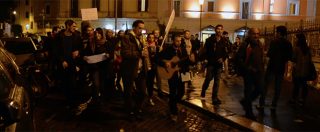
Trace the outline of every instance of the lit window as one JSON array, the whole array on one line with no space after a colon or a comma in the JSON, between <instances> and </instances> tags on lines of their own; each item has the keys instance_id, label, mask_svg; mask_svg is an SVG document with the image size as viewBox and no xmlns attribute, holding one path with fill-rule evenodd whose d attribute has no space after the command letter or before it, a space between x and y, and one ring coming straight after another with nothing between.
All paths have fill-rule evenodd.
<instances>
[{"instance_id":1,"label":"lit window","mask_svg":"<svg viewBox=\"0 0 320 132\"><path fill-rule=\"evenodd\" d=\"M273 13L274 7L274 0L271 0L270 3L270 13Z\"/></svg>"},{"instance_id":2,"label":"lit window","mask_svg":"<svg viewBox=\"0 0 320 132\"><path fill-rule=\"evenodd\" d=\"M299 15L299 1L297 0L291 0L289 1L288 2L288 7L289 5L288 10L288 15Z\"/></svg>"},{"instance_id":3,"label":"lit window","mask_svg":"<svg viewBox=\"0 0 320 132\"><path fill-rule=\"evenodd\" d=\"M208 7L207 8L208 12L214 12L214 8L215 4L214 0L209 0L208 3Z\"/></svg>"},{"instance_id":4,"label":"lit window","mask_svg":"<svg viewBox=\"0 0 320 132\"><path fill-rule=\"evenodd\" d=\"M147 12L148 10L148 0L138 0L138 11L143 12Z\"/></svg>"},{"instance_id":5,"label":"lit window","mask_svg":"<svg viewBox=\"0 0 320 132\"><path fill-rule=\"evenodd\" d=\"M100 0L92 0L92 8L97 8L97 11L100 11Z\"/></svg>"},{"instance_id":6,"label":"lit window","mask_svg":"<svg viewBox=\"0 0 320 132\"><path fill-rule=\"evenodd\" d=\"M175 16L178 17L180 16L180 0L174 0L174 4Z\"/></svg>"}]
</instances>

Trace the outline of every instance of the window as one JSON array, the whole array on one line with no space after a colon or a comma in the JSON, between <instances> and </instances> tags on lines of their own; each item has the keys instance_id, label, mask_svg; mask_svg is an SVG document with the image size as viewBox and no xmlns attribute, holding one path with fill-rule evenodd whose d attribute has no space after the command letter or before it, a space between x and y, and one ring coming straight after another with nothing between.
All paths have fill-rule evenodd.
<instances>
[{"instance_id":1,"label":"window","mask_svg":"<svg viewBox=\"0 0 320 132\"><path fill-rule=\"evenodd\" d=\"M175 16L178 17L180 17L180 0L175 0L174 3Z\"/></svg>"},{"instance_id":2,"label":"window","mask_svg":"<svg viewBox=\"0 0 320 132\"><path fill-rule=\"evenodd\" d=\"M1 66L0 69L0 97L1 99L5 99L8 98L9 93L11 88L14 86L11 82L10 78L9 77L5 72L5 68L4 70Z\"/></svg>"},{"instance_id":3,"label":"window","mask_svg":"<svg viewBox=\"0 0 320 132\"><path fill-rule=\"evenodd\" d=\"M100 0L92 0L92 8L97 8L97 11L100 11Z\"/></svg>"},{"instance_id":4,"label":"window","mask_svg":"<svg viewBox=\"0 0 320 132\"><path fill-rule=\"evenodd\" d=\"M50 13L50 5L46 5L46 8L45 13L49 15Z\"/></svg>"},{"instance_id":5,"label":"window","mask_svg":"<svg viewBox=\"0 0 320 132\"><path fill-rule=\"evenodd\" d=\"M242 5L242 13L241 18L244 19L248 19L249 17L249 2L243 2Z\"/></svg>"},{"instance_id":6,"label":"window","mask_svg":"<svg viewBox=\"0 0 320 132\"><path fill-rule=\"evenodd\" d=\"M208 3L207 11L210 12L214 12L214 8L215 4L213 0L209 0Z\"/></svg>"},{"instance_id":7,"label":"window","mask_svg":"<svg viewBox=\"0 0 320 132\"><path fill-rule=\"evenodd\" d=\"M71 17L78 17L78 9L79 11L78 5L79 1L77 0L71 0Z\"/></svg>"},{"instance_id":8,"label":"window","mask_svg":"<svg viewBox=\"0 0 320 132\"><path fill-rule=\"evenodd\" d=\"M273 13L274 7L274 0L271 0L270 3L270 11L268 12Z\"/></svg>"},{"instance_id":9,"label":"window","mask_svg":"<svg viewBox=\"0 0 320 132\"><path fill-rule=\"evenodd\" d=\"M0 49L0 65L1 65L7 70L11 77L11 78L15 78L18 72L19 67L16 64L9 53L9 52L3 49Z\"/></svg>"},{"instance_id":10,"label":"window","mask_svg":"<svg viewBox=\"0 0 320 132\"><path fill-rule=\"evenodd\" d=\"M148 1L150 0L138 0L138 11L141 12L147 12L148 10Z\"/></svg>"},{"instance_id":11,"label":"window","mask_svg":"<svg viewBox=\"0 0 320 132\"><path fill-rule=\"evenodd\" d=\"M24 17L29 18L29 14L31 13L27 12L26 13L25 15L27 15Z\"/></svg>"},{"instance_id":12,"label":"window","mask_svg":"<svg viewBox=\"0 0 320 132\"><path fill-rule=\"evenodd\" d=\"M288 3L288 7L289 5L288 10L288 15L299 15L299 0L289 0Z\"/></svg>"}]
</instances>

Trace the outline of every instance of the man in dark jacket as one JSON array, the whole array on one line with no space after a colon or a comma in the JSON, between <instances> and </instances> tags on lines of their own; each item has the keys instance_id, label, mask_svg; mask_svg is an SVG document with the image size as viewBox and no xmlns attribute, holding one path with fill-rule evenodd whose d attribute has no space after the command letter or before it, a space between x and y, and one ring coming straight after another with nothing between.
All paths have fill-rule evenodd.
<instances>
[{"instance_id":1,"label":"man in dark jacket","mask_svg":"<svg viewBox=\"0 0 320 132\"><path fill-rule=\"evenodd\" d=\"M168 81L169 87L169 103L171 118L173 121L177 121L178 108L177 107L177 102L181 100L184 95L185 88L184 83L182 80L181 73L185 73L189 71L188 67L191 61L190 60L186 50L181 44L181 37L177 35L177 36L174 37L174 40L173 45L166 47L159 55L159 65L165 68L171 68L177 66L181 69L174 72L172 76ZM176 57L180 58L179 59L175 61L173 61L175 56ZM168 60L172 60L172 61L168 61Z\"/></svg>"},{"instance_id":2,"label":"man in dark jacket","mask_svg":"<svg viewBox=\"0 0 320 132\"><path fill-rule=\"evenodd\" d=\"M123 81L124 87L125 103L128 108L130 118L141 118L142 111L141 110L142 106L145 101L146 97L146 70L145 60L148 55L146 51L148 50L144 48L144 40L140 38L142 38L142 31L144 28L144 22L141 20L137 20L132 24L133 29L121 39L121 52L122 62L120 65L120 70Z\"/></svg>"},{"instance_id":3,"label":"man in dark jacket","mask_svg":"<svg viewBox=\"0 0 320 132\"><path fill-rule=\"evenodd\" d=\"M76 29L76 23L72 20L66 20L65 23L66 29L61 31L57 36L56 39L58 46L61 51L59 55L59 61L58 66L61 72L62 84L63 89L65 92L68 105L74 110L77 109L77 105L81 102L77 93L79 93L76 83L77 71L77 63L75 58L78 58L80 54L79 52L82 46L82 42L80 34Z\"/></svg>"},{"instance_id":4,"label":"man in dark jacket","mask_svg":"<svg viewBox=\"0 0 320 132\"><path fill-rule=\"evenodd\" d=\"M263 76L264 72L263 55L263 50L261 46L261 42L259 41L260 33L259 29L255 28L251 28L248 32L248 36L245 40L241 45L237 53L236 57L238 66L244 81L244 98L240 102L244 109L246 113L244 114L249 118L255 120L255 117L252 110L252 102L261 94L263 86Z\"/></svg>"},{"instance_id":5,"label":"man in dark jacket","mask_svg":"<svg viewBox=\"0 0 320 132\"><path fill-rule=\"evenodd\" d=\"M220 82L223 65L223 63L228 56L227 51L227 47L228 41L222 36L223 30L223 25L216 25L215 30L216 34L211 36L207 39L206 40L204 47L206 50L206 52L199 56L205 56L204 59L208 60L207 68L207 72L205 80L202 86L201 97L205 97L205 93L208 88L210 82L214 77L214 84L212 90L212 103L216 105L221 104L221 100L218 97L219 84Z\"/></svg>"},{"instance_id":6,"label":"man in dark jacket","mask_svg":"<svg viewBox=\"0 0 320 132\"><path fill-rule=\"evenodd\" d=\"M265 104L265 98L269 84L272 84L272 79L274 82L274 95L273 97L271 110L274 114L276 108L278 99L279 99L281 88L281 84L283 80L286 65L289 60L291 60L292 56L292 47L291 42L287 40L286 35L287 37L287 28L284 26L280 26L276 27L276 38L270 42L270 46L266 56L270 58L269 59L265 77L265 85L266 83L263 93L261 94L260 101L260 106L257 106L258 110L263 114L263 108Z\"/></svg>"}]
</instances>

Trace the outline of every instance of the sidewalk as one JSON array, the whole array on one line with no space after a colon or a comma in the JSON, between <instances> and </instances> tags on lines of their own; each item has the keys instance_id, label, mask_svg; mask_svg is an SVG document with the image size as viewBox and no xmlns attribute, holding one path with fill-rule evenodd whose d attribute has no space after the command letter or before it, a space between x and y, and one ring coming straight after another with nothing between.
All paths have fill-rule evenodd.
<instances>
[{"instance_id":1,"label":"sidewalk","mask_svg":"<svg viewBox=\"0 0 320 132\"><path fill-rule=\"evenodd\" d=\"M222 104L218 107L218 106L211 105L211 95L213 80L210 84L206 94L206 98L201 101L200 99L201 87L204 80L204 76L200 74L195 76L192 82L195 87L194 89L186 88L186 98L185 102L195 107L199 107L203 110L208 109L211 113L219 115L227 120L241 120L237 123L243 123L243 125L251 125L257 123L256 126L248 126L251 127L261 127L254 130L259 130L264 129L269 127L262 128L261 124L277 129L281 131L307 131L305 130L319 131L320 127L318 123L320 119L320 99L320 93L318 90L314 89L309 90L309 94L307 102L305 108L294 108L287 103L291 96L292 83L284 81L280 99L279 98L279 102L276 115L271 115L269 107L265 108L265 116L260 116L254 107L254 112L257 117L257 122L253 122L247 123L248 119L243 120L245 112L239 102L239 101L243 96L243 82L241 77L232 77L228 78L223 75L218 96L222 100ZM268 95L266 100L266 104L270 104L272 99L273 92L272 88L269 88ZM252 105L257 105L259 100L256 100ZM206 106L208 104L211 106Z\"/></svg>"}]
</instances>

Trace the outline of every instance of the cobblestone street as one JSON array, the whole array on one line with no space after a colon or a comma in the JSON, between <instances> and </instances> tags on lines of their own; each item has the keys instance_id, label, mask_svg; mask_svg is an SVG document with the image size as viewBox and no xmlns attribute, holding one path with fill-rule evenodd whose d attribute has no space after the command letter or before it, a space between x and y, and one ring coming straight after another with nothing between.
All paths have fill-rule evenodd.
<instances>
[{"instance_id":1,"label":"cobblestone street","mask_svg":"<svg viewBox=\"0 0 320 132\"><path fill-rule=\"evenodd\" d=\"M55 131L209 131L239 131L239 130L222 122L182 105L179 105L180 112L178 116L178 122L173 122L168 115L167 97L161 98L155 97L154 99L156 106L148 106L144 109L143 118L137 121L133 121L129 120L125 110L121 96L104 103L101 107L90 107L79 116L72 116L66 112L68 110L64 106L63 98L56 94L52 94L39 102L36 109L35 114L36 131L48 131L46 130Z\"/></svg>"}]
</instances>

